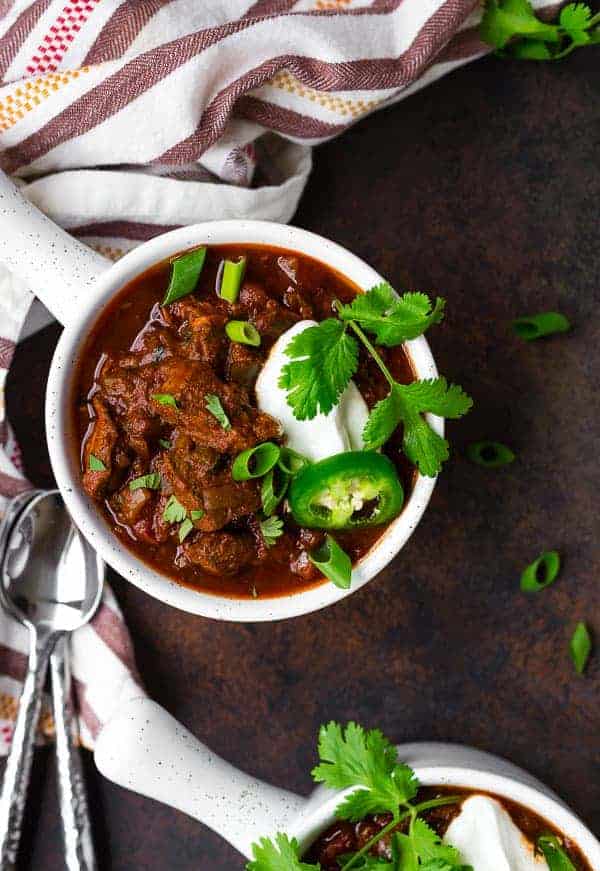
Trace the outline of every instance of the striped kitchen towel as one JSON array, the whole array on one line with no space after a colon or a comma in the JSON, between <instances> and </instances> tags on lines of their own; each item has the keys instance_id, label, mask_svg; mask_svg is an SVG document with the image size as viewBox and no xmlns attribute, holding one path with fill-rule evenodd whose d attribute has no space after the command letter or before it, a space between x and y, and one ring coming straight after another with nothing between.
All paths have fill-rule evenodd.
<instances>
[{"instance_id":1,"label":"striped kitchen towel","mask_svg":"<svg viewBox=\"0 0 600 871\"><path fill-rule=\"evenodd\" d=\"M479 0L55 0L0 0L0 167L13 176L27 197L64 227L112 259L165 229L215 218L248 217L284 221L291 219L311 169L311 146L331 138L371 112L390 105L487 50L478 37ZM88 745L122 696L142 693L135 669L131 643L116 602L109 590L94 623L79 632L74 643L74 670L83 739ZM0 492L5 498L26 488L18 450L5 417L2 393L13 351L36 288L27 288L0 264ZM25 632L4 616L0 616L0 753L9 746L28 644ZM47 735L53 730L48 713L41 722Z\"/></svg>"}]
</instances>

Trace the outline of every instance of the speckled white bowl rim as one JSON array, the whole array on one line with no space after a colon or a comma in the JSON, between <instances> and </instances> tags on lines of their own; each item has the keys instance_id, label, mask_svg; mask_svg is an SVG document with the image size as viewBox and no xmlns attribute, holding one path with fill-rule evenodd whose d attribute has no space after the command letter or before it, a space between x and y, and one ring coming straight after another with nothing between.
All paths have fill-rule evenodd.
<instances>
[{"instance_id":1,"label":"speckled white bowl rim","mask_svg":"<svg viewBox=\"0 0 600 871\"><path fill-rule=\"evenodd\" d=\"M73 519L94 548L120 575L153 597L187 612L221 620L258 622L284 619L308 613L332 604L355 592L372 579L398 554L416 527L430 499L436 480L419 475L401 514L354 568L351 588L343 591L329 582L305 591L275 598L233 599L198 591L179 584L141 561L114 536L95 505L85 494L80 484L73 433L71 405L74 373L81 348L102 309L123 286L154 264L178 252L200 244L255 243L290 249L306 254L334 268L365 290L384 279L373 268L341 246L313 233L292 226L260 221L229 220L204 223L175 230L154 238L128 253L97 279L83 298L79 298L57 346L49 373L46 398L46 424L51 462L55 477ZM407 342L406 349L419 379L437 377L437 369L425 337ZM443 435L444 419L430 415L429 420L436 432Z\"/></svg>"}]
</instances>

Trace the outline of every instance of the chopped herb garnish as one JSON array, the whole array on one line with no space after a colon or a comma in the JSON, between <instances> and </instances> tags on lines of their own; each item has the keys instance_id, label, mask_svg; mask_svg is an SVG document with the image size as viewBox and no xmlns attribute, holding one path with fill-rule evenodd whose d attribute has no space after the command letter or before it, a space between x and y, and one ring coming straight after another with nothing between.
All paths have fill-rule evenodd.
<instances>
[{"instance_id":1,"label":"chopped herb garnish","mask_svg":"<svg viewBox=\"0 0 600 871\"><path fill-rule=\"evenodd\" d=\"M513 321L513 328L517 335L527 341L537 340L538 338L568 331L571 326L569 321L561 314L553 312L548 312L526 317L522 317Z\"/></svg>"},{"instance_id":2,"label":"chopped herb garnish","mask_svg":"<svg viewBox=\"0 0 600 871\"><path fill-rule=\"evenodd\" d=\"M163 448L167 450L170 450L172 446L171 442L168 440L164 439L160 438L162 439L159 439L159 445Z\"/></svg>"},{"instance_id":3,"label":"chopped herb garnish","mask_svg":"<svg viewBox=\"0 0 600 871\"><path fill-rule=\"evenodd\" d=\"M564 850L558 837L554 835L541 835L537 841L537 850L542 853L546 861L549 871L576 871L575 867Z\"/></svg>"},{"instance_id":4,"label":"chopped herb garnish","mask_svg":"<svg viewBox=\"0 0 600 871\"><path fill-rule=\"evenodd\" d=\"M194 528L192 521L188 518L186 518L179 527L178 534L179 542L182 543L189 534Z\"/></svg>"},{"instance_id":5,"label":"chopped herb garnish","mask_svg":"<svg viewBox=\"0 0 600 871\"><path fill-rule=\"evenodd\" d=\"M370 814L391 814L391 820L356 852L338 859L341 871L376 871L473 871L463 864L458 850L443 841L421 816L428 810L460 801L461 796L449 796L416 803L415 798L420 785L414 771L398 759L396 747L377 730L366 731L360 726L351 722L345 728L332 722L320 728L319 751L320 763L312 772L314 780L334 790L355 788L337 807L335 813L339 819L357 822ZM298 842L279 832L272 841L264 838L252 846L254 859L246 865L247 871L319 871L319 865L302 863ZM391 835L392 863L372 855L371 851L380 840ZM395 831L404 820L408 821L408 829L404 832Z\"/></svg>"},{"instance_id":6,"label":"chopped herb garnish","mask_svg":"<svg viewBox=\"0 0 600 871\"><path fill-rule=\"evenodd\" d=\"M165 522L172 523L179 523L185 520L187 515L187 512L185 508L178 500L175 495L171 495L165 506L163 513L163 518Z\"/></svg>"},{"instance_id":7,"label":"chopped herb garnish","mask_svg":"<svg viewBox=\"0 0 600 871\"><path fill-rule=\"evenodd\" d=\"M207 410L215 417L224 430L231 430L231 424L223 408L219 397L215 394L205 394L205 402Z\"/></svg>"},{"instance_id":8,"label":"chopped herb garnish","mask_svg":"<svg viewBox=\"0 0 600 871\"><path fill-rule=\"evenodd\" d=\"M246 321L232 320L226 324L225 330L228 337L233 342L250 346L257 347L261 345L261 337L258 331L254 325Z\"/></svg>"},{"instance_id":9,"label":"chopped herb garnish","mask_svg":"<svg viewBox=\"0 0 600 871\"><path fill-rule=\"evenodd\" d=\"M93 454L90 454L88 461L89 470L94 471L106 471L107 469L106 465L97 457Z\"/></svg>"},{"instance_id":10,"label":"chopped herb garnish","mask_svg":"<svg viewBox=\"0 0 600 871\"><path fill-rule=\"evenodd\" d=\"M559 573L561 564L558 552L553 551L543 553L522 572L520 584L521 590L525 592L537 592L551 585L556 579Z\"/></svg>"},{"instance_id":11,"label":"chopped herb garnish","mask_svg":"<svg viewBox=\"0 0 600 871\"><path fill-rule=\"evenodd\" d=\"M290 476L285 473L276 466L269 471L263 479L261 489L261 501L264 514L268 517L273 514L275 510L284 497L290 481Z\"/></svg>"},{"instance_id":12,"label":"chopped herb garnish","mask_svg":"<svg viewBox=\"0 0 600 871\"><path fill-rule=\"evenodd\" d=\"M557 23L549 23L538 18L529 0L487 0L485 12L481 23L480 32L484 41L498 49L500 54L526 60L556 60L566 56L579 47L600 42L600 14L593 15L589 6L584 3L572 2L562 8Z\"/></svg>"},{"instance_id":13,"label":"chopped herb garnish","mask_svg":"<svg viewBox=\"0 0 600 871\"><path fill-rule=\"evenodd\" d=\"M266 838L261 839L259 843L252 845L254 860L246 864L247 871L318 871L318 866L301 862L299 854L299 846L296 839L290 839L284 833L278 833L275 837L274 841Z\"/></svg>"},{"instance_id":14,"label":"chopped herb garnish","mask_svg":"<svg viewBox=\"0 0 600 871\"><path fill-rule=\"evenodd\" d=\"M176 399L172 394L166 393L159 393L157 394L152 394L151 398L161 405L170 406L176 409L178 408L178 403Z\"/></svg>"},{"instance_id":15,"label":"chopped herb garnish","mask_svg":"<svg viewBox=\"0 0 600 871\"><path fill-rule=\"evenodd\" d=\"M281 518L274 516L270 516L260 522L260 528L264 543L268 547L273 546L278 538L283 534L283 522Z\"/></svg>"},{"instance_id":16,"label":"chopped herb garnish","mask_svg":"<svg viewBox=\"0 0 600 871\"><path fill-rule=\"evenodd\" d=\"M515 460L515 455L511 449L505 445L501 443L493 441L481 441L469 445L466 450L466 455L470 461L478 465L490 468L498 468L511 463Z\"/></svg>"},{"instance_id":17,"label":"chopped herb garnish","mask_svg":"<svg viewBox=\"0 0 600 871\"><path fill-rule=\"evenodd\" d=\"M351 584L352 565L350 557L339 545L331 535L327 534L323 543L309 555L309 559L317 569L335 585L343 589L348 589Z\"/></svg>"},{"instance_id":18,"label":"chopped herb garnish","mask_svg":"<svg viewBox=\"0 0 600 871\"><path fill-rule=\"evenodd\" d=\"M592 640L588 629L585 623L579 622L576 627L570 642L569 648L571 657L577 672L582 675L585 670L592 648Z\"/></svg>"},{"instance_id":19,"label":"chopped herb garnish","mask_svg":"<svg viewBox=\"0 0 600 871\"><path fill-rule=\"evenodd\" d=\"M355 321L364 329L374 334L378 344L391 347L417 337L424 333L431 325L439 323L443 319L445 301L438 297L433 305L425 293L405 293L402 297L398 297L389 283L385 282L374 287L367 292L357 294L351 304L339 306L339 318L344 321Z\"/></svg>"},{"instance_id":20,"label":"chopped herb garnish","mask_svg":"<svg viewBox=\"0 0 600 871\"><path fill-rule=\"evenodd\" d=\"M244 276L246 268L246 259L243 255L237 261L225 260L222 268L221 277L221 281L219 289L219 296L223 299L233 304L237 301Z\"/></svg>"},{"instance_id":21,"label":"chopped herb garnish","mask_svg":"<svg viewBox=\"0 0 600 871\"><path fill-rule=\"evenodd\" d=\"M236 457L232 467L232 478L236 481L242 481L262 477L274 467L279 459L281 450L279 446L272 442L264 442L254 447L246 450Z\"/></svg>"},{"instance_id":22,"label":"chopped herb garnish","mask_svg":"<svg viewBox=\"0 0 600 871\"><path fill-rule=\"evenodd\" d=\"M195 288L204 264L207 251L206 246L189 252L173 260L170 282L163 301L161 305L168 305L191 293Z\"/></svg>"},{"instance_id":23,"label":"chopped herb garnish","mask_svg":"<svg viewBox=\"0 0 600 871\"><path fill-rule=\"evenodd\" d=\"M201 520L205 513L204 510L200 509L195 509L190 512L190 514L191 520L195 522Z\"/></svg>"},{"instance_id":24,"label":"chopped herb garnish","mask_svg":"<svg viewBox=\"0 0 600 871\"><path fill-rule=\"evenodd\" d=\"M403 424L403 445L405 453L423 475L436 476L449 453L448 442L434 432L422 415L430 413L449 418L462 417L472 405L472 400L456 385L448 385L444 378L416 382L407 385L396 382L380 355L363 331L363 327L373 332L387 345L399 344L406 336L414 337L442 318L443 301L439 299L433 307L424 294L407 294L395 301L390 285L381 285L357 297L350 306L337 305L341 319L329 318L295 336L284 351L292 359L283 368L278 385L287 390L287 401L298 420L312 419L319 413L328 414L337 403L358 367L358 341L347 332L351 329L379 367L389 385L389 395L373 407L363 433L365 449L376 449L388 440L399 424Z\"/></svg>"},{"instance_id":25,"label":"chopped herb garnish","mask_svg":"<svg viewBox=\"0 0 600 871\"><path fill-rule=\"evenodd\" d=\"M129 489L132 491L142 488L146 488L155 490L160 488L161 484L161 478L159 473L150 473L139 477L129 482Z\"/></svg>"}]
</instances>

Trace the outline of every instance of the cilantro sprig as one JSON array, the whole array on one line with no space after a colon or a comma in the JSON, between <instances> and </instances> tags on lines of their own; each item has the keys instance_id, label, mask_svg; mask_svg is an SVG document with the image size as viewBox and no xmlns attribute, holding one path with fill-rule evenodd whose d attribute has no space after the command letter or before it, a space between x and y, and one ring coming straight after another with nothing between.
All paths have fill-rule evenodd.
<instances>
[{"instance_id":1,"label":"cilantro sprig","mask_svg":"<svg viewBox=\"0 0 600 871\"><path fill-rule=\"evenodd\" d=\"M590 6L581 2L571 2L562 8L557 22L549 23L538 18L529 0L487 0L480 30L483 40L497 49L500 54L527 60L557 60L563 58L579 47L600 43L600 13L593 15Z\"/></svg>"},{"instance_id":2,"label":"cilantro sprig","mask_svg":"<svg viewBox=\"0 0 600 871\"><path fill-rule=\"evenodd\" d=\"M392 819L358 851L340 859L340 871L418 871L473 871L462 863L458 851L453 847L444 843L434 830L422 819L421 814L431 808L457 802L459 797L451 796L415 803L419 782L413 770L398 759L396 747L378 730L367 730L352 721L344 727L334 722L321 726L318 745L320 762L312 772L313 779L335 790L353 790L346 795L335 811L337 818L356 822L369 814L388 813ZM247 865L247 871L319 871L320 865L302 863L298 843L279 832L274 840L264 839L253 846L254 860ZM391 836L392 862L373 856L370 850L385 836ZM405 821L406 831L395 831Z\"/></svg>"},{"instance_id":3,"label":"cilantro sprig","mask_svg":"<svg viewBox=\"0 0 600 871\"><path fill-rule=\"evenodd\" d=\"M443 377L405 385L396 381L366 333L372 333L380 345L390 347L420 335L432 325L441 322L444 310L444 301L438 297L434 305L423 293L408 293L398 298L389 284L383 283L356 297L350 305L337 304L338 318L329 318L295 336L284 351L291 361L284 365L278 385L287 391L287 401L298 420L310 420L320 413L328 414L337 403L358 368L359 342L365 347L383 374L389 386L389 394L373 408L363 432L365 449L377 449L388 440L399 425L403 423L403 450L423 475L434 477L450 454L448 442L434 431L422 415L432 413L448 418L459 418L472 407L472 399L457 385L449 385Z\"/></svg>"}]
</instances>

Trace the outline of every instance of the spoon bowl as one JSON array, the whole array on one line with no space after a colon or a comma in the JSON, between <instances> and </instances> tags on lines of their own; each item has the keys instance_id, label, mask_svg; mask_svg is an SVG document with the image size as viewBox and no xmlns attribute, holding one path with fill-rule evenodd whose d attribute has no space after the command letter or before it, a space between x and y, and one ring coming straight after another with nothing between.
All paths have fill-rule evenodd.
<instances>
[{"instance_id":1,"label":"spoon bowl","mask_svg":"<svg viewBox=\"0 0 600 871\"><path fill-rule=\"evenodd\" d=\"M33 626L44 632L71 632L88 622L98 606L102 591L104 572L103 563L73 525L59 491L40 492L28 501L17 516L8 532L0 582L0 595L6 607L15 618L29 627Z\"/></svg>"}]
</instances>

